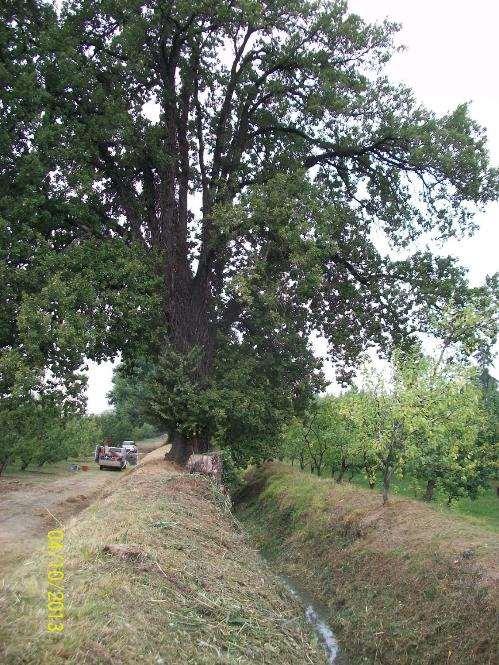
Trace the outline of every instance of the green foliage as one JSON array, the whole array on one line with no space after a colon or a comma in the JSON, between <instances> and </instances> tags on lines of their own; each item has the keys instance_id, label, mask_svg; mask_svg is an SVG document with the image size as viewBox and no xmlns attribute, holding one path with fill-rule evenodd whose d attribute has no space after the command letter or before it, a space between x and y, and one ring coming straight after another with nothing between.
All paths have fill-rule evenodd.
<instances>
[{"instance_id":1,"label":"green foliage","mask_svg":"<svg viewBox=\"0 0 499 665\"><path fill-rule=\"evenodd\" d=\"M35 396L32 400L25 400L15 408L0 408L0 472L9 464L18 461L24 471L31 463L38 466L74 457L83 457L89 455L97 443L102 440L102 431L93 418L77 414L65 415L61 412L57 404Z\"/></svg>"},{"instance_id":2,"label":"green foliage","mask_svg":"<svg viewBox=\"0 0 499 665\"><path fill-rule=\"evenodd\" d=\"M434 332L441 340L441 346L440 359L450 352L455 356L463 358L475 357L481 367L485 368L493 364L493 348L497 338L498 315L499 309L499 272L486 278L485 283L481 286L469 290L466 298L451 299L434 318L433 325Z\"/></svg>"},{"instance_id":3,"label":"green foliage","mask_svg":"<svg viewBox=\"0 0 499 665\"><path fill-rule=\"evenodd\" d=\"M84 383L81 370L86 358L101 359L121 354L127 364L146 358L156 369L141 382L151 386L149 409L158 425L187 437L212 437L230 447L240 462L272 455L282 423L304 410L321 381L307 339L314 328L326 337L340 378L349 379L360 353L372 342L388 353L394 346L409 347L417 331L438 332L438 317L448 302L459 309L465 324L480 298L467 288L465 271L451 258L416 251L397 261L381 254L371 239L379 229L393 246L406 248L423 233L441 239L473 230L473 211L498 195L497 172L489 166L484 131L470 117L466 104L441 117L419 105L410 89L389 82L382 71L394 52L397 26L387 21L375 26L348 12L346 2L320 3L310 0L273 0L227 3L202 0L142 3L119 0L67 0L59 12L41 0L24 3L7 0L0 9L0 106L0 298L0 367L7 367L8 382L1 376L3 411L13 408L17 387L30 377L31 391L57 399L65 408L81 408ZM200 215L189 210L189 193L203 200ZM486 324L479 337L492 334Z\"/></svg>"},{"instance_id":4,"label":"green foliage","mask_svg":"<svg viewBox=\"0 0 499 665\"><path fill-rule=\"evenodd\" d=\"M149 438L156 437L159 433L157 427L141 419L137 420L128 419L121 413L117 413L114 411L107 411L92 417L101 433L100 443L103 439L110 438L114 445L119 445L125 440L131 440L138 441Z\"/></svg>"},{"instance_id":5,"label":"green foliage","mask_svg":"<svg viewBox=\"0 0 499 665\"><path fill-rule=\"evenodd\" d=\"M481 489L487 487L493 474L497 451L488 431L490 425L476 373L468 367L454 363L444 365L415 353L409 355L399 353L394 356L392 378L368 362L364 365L360 380L361 388L337 397L329 396L319 399L301 423L295 420L285 429L282 444L283 454L293 460L299 457L303 468L305 462L319 473L326 465L339 482L347 471L353 474L361 471L373 487L378 473L382 476L385 501L394 476L413 478L426 486L425 499L432 500L436 489L447 496L449 503L460 497L476 498Z\"/></svg>"},{"instance_id":6,"label":"green foliage","mask_svg":"<svg viewBox=\"0 0 499 665\"><path fill-rule=\"evenodd\" d=\"M223 464L222 469L222 483L228 491L230 496L234 496L244 485L244 469L235 462L230 449L222 449L222 460Z\"/></svg>"},{"instance_id":7,"label":"green foliage","mask_svg":"<svg viewBox=\"0 0 499 665\"><path fill-rule=\"evenodd\" d=\"M121 363L113 371L112 388L107 396L114 409L97 417L106 436L111 438L114 442L119 443L127 439L140 440L157 436L162 430L148 420L147 412L150 400L148 381L153 372L152 365L140 357L133 362Z\"/></svg>"},{"instance_id":8,"label":"green foliage","mask_svg":"<svg viewBox=\"0 0 499 665\"><path fill-rule=\"evenodd\" d=\"M38 434L38 444L35 448L33 461L38 465L75 457L85 457L91 454L95 448L96 444L102 440L102 433L98 424L90 417L72 418L66 422L58 422L50 424L46 429Z\"/></svg>"},{"instance_id":9,"label":"green foliage","mask_svg":"<svg viewBox=\"0 0 499 665\"><path fill-rule=\"evenodd\" d=\"M405 434L413 449L407 466L410 474L427 484L427 499L433 498L433 491L437 484L448 497L449 502L460 496L476 497L480 488L486 487L491 476L495 457L493 448L487 441L487 422L482 393L476 379L476 372L459 365L446 365L442 367L423 359L416 362L404 376L404 412Z\"/></svg>"},{"instance_id":10,"label":"green foliage","mask_svg":"<svg viewBox=\"0 0 499 665\"><path fill-rule=\"evenodd\" d=\"M233 460L240 467L273 457L277 452L279 435L282 425L296 413L302 413L313 397L314 392L323 385L317 362L305 341L294 334L283 335L280 345L276 348L265 338L265 332L260 330L260 336L254 330L243 343L233 340L222 339L212 377L200 388L198 375L199 349L194 349L189 353L179 354L169 347L164 351L147 384L149 397L148 414L158 426L170 432L180 432L184 437L194 439L213 438L215 446L229 449Z\"/></svg>"},{"instance_id":11,"label":"green foliage","mask_svg":"<svg viewBox=\"0 0 499 665\"><path fill-rule=\"evenodd\" d=\"M150 363L139 357L135 362L121 363L114 369L112 381L112 388L107 396L114 409L93 417L101 429L104 438L110 438L116 445L127 439L136 441L156 436L162 431L148 417L147 411L151 397L148 380L152 375L153 369Z\"/></svg>"}]
</instances>

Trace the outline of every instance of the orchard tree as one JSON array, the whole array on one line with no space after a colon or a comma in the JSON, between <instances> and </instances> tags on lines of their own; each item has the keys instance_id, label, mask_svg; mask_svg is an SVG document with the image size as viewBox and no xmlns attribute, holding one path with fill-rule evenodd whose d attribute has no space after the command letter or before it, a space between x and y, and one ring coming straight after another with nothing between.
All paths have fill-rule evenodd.
<instances>
[{"instance_id":1,"label":"orchard tree","mask_svg":"<svg viewBox=\"0 0 499 665\"><path fill-rule=\"evenodd\" d=\"M476 497L480 489L487 486L493 471L494 448L487 439L487 416L482 392L478 383L475 370L458 363L444 364L428 358L414 356L405 361L401 370L404 376L403 394L405 431L407 438L413 440L411 448L413 455L408 462L408 473L426 484L425 500L432 501L436 489L441 489L448 495L449 502L460 496Z\"/></svg>"},{"instance_id":2,"label":"orchard tree","mask_svg":"<svg viewBox=\"0 0 499 665\"><path fill-rule=\"evenodd\" d=\"M290 461L293 466L296 460L299 460L300 468L303 471L305 467L306 451L304 439L304 428L303 421L297 417L293 417L283 428L281 434L279 452L279 457Z\"/></svg>"},{"instance_id":3,"label":"orchard tree","mask_svg":"<svg viewBox=\"0 0 499 665\"><path fill-rule=\"evenodd\" d=\"M339 404L339 414L343 422L343 430L346 436L345 453L346 461L343 465L345 471L349 469L351 477L361 470L371 489L375 487L377 465L378 461L376 457L374 441L379 432L376 428L377 418L376 403L374 399L368 397L365 393L361 393L355 389L351 389L341 396ZM342 479L343 474L337 478Z\"/></svg>"},{"instance_id":4,"label":"orchard tree","mask_svg":"<svg viewBox=\"0 0 499 665\"><path fill-rule=\"evenodd\" d=\"M66 420L60 418L54 418L45 422L42 428L30 430L33 452L32 461L40 467L47 463L52 463L73 458L84 458L89 456L95 448L96 444L102 441L102 432L95 420L90 417L82 416Z\"/></svg>"},{"instance_id":5,"label":"orchard tree","mask_svg":"<svg viewBox=\"0 0 499 665\"><path fill-rule=\"evenodd\" d=\"M330 423L324 407L324 399L319 398L310 404L309 408L303 413L301 418L294 417L287 422L281 434L278 454L293 463L298 458L302 471L308 462L311 472L315 472L320 476L323 469L333 464L333 471L337 468L331 460L337 458L337 451L332 445Z\"/></svg>"},{"instance_id":6,"label":"orchard tree","mask_svg":"<svg viewBox=\"0 0 499 665\"><path fill-rule=\"evenodd\" d=\"M305 446L306 454L310 464L311 471L316 473L320 476L324 467L328 465L329 459L333 451L331 438L330 420L324 409L324 404L319 400L312 405L304 420L303 439Z\"/></svg>"},{"instance_id":7,"label":"orchard tree","mask_svg":"<svg viewBox=\"0 0 499 665\"><path fill-rule=\"evenodd\" d=\"M371 486L374 486L374 474L377 470L382 476L383 505L388 502L390 486L394 475L401 473L406 463L408 440L405 433L402 401L402 383L400 375L395 372L395 376L387 376L383 369L377 367L371 362L365 360L360 369L359 376L362 387L350 402L348 413L350 418L355 422L359 435L359 444L366 452L364 459L366 468L372 472L367 474Z\"/></svg>"},{"instance_id":8,"label":"orchard tree","mask_svg":"<svg viewBox=\"0 0 499 665\"><path fill-rule=\"evenodd\" d=\"M327 396L319 399L310 423L311 435L319 442L324 449L322 458L330 470L332 477L336 477L337 482L341 483L347 471L351 474L360 467L359 440L353 418L349 418L346 403L349 398L348 394L341 396Z\"/></svg>"},{"instance_id":9,"label":"orchard tree","mask_svg":"<svg viewBox=\"0 0 499 665\"><path fill-rule=\"evenodd\" d=\"M329 395L316 399L308 408L301 419L293 418L284 429L281 441L281 453L293 463L295 459L299 459L302 470L306 459L310 464L311 470L321 475L323 468L329 469L332 477L341 483L347 471L351 476L357 471L365 467L367 455L372 456L372 442L363 438L363 431L358 428L356 420L359 408L359 395L353 391L337 396Z\"/></svg>"},{"instance_id":10,"label":"orchard tree","mask_svg":"<svg viewBox=\"0 0 499 665\"><path fill-rule=\"evenodd\" d=\"M320 381L308 340L312 329L325 334L341 376L348 377L359 353L372 341L384 349L407 343L415 331L431 325L428 315L457 294L467 298L465 275L452 259L433 257L427 250L397 261L377 252L371 231L381 229L393 246L406 246L423 232L443 239L471 229L473 210L497 196L497 173L489 168L484 131L470 119L465 104L440 118L417 103L410 89L389 83L382 69L395 51L395 24L370 25L347 11L346 2L305 0L139 0L68 0L58 16L40 1L31 0L21 12L17 3L6 2L7 59L21 70L28 61L24 86L15 84L15 71L9 72L6 102L13 110L3 127L9 139L0 146L1 152L35 162L34 175L15 184L38 214L7 217L7 234L17 233L21 223L43 243L69 256L61 269L66 289L75 280L83 299L65 319L68 330L86 320L82 339L76 333L70 359L141 353L159 364L153 407L171 431L172 459L182 462L191 450L204 451L219 428L213 400L222 395L223 358L254 358L257 368L272 365L271 388L280 388L277 379L290 374L292 381L285 385L285 405L299 403ZM174 416L159 404L173 384L176 397ZM292 372L302 358L308 372L301 383ZM39 319L56 307L52 298L37 309ZM85 258L86 292L80 279L77 257ZM244 376L237 384L250 389L244 398L251 409L251 381ZM32 99L28 132L22 106ZM277 432L282 407L268 420ZM113 274L112 255L125 260ZM137 262L149 278L139 281ZM11 201L17 198L6 176Z\"/></svg>"}]
</instances>

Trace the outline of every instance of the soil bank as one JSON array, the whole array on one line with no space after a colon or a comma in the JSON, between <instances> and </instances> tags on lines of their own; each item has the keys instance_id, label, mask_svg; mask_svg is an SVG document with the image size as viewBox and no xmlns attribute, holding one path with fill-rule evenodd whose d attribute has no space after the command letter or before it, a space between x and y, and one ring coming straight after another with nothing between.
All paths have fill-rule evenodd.
<instances>
[{"instance_id":1,"label":"soil bank","mask_svg":"<svg viewBox=\"0 0 499 665\"><path fill-rule=\"evenodd\" d=\"M38 556L28 559L6 581L0 604L0 662L7 664L57 665L62 664L124 665L141 663L159 665L256 663L277 665L326 664L326 656L299 604L261 558L229 511L224 497L205 479L181 473L163 460L164 448L151 453L142 465L120 482L110 495L93 504L65 525L64 548L64 631L58 635L47 633L47 558Z\"/></svg>"}]
</instances>

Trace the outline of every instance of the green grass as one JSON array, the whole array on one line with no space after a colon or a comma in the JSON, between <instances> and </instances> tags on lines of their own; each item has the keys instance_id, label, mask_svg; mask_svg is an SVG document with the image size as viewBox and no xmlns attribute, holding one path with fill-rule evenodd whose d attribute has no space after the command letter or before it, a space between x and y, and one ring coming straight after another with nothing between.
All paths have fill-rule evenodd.
<instances>
[{"instance_id":1,"label":"green grass","mask_svg":"<svg viewBox=\"0 0 499 665\"><path fill-rule=\"evenodd\" d=\"M43 476L49 476L54 475L58 476L63 475L67 472L70 464L89 464L94 462L92 454L75 457L71 457L65 460L52 463L47 463L40 467L36 465L30 465L24 470L21 469L21 463L17 460L7 466L1 477L6 477L13 476L17 477L38 475Z\"/></svg>"},{"instance_id":2,"label":"green grass","mask_svg":"<svg viewBox=\"0 0 499 665\"><path fill-rule=\"evenodd\" d=\"M443 492L436 491L434 500L429 505L445 513L459 515L468 521L495 532L499 532L499 498L496 493L495 485L492 481L487 489L482 490L477 499L463 498L453 501L451 506L447 506L447 498ZM418 500L422 500L425 488L423 484L414 479L405 477L393 479L390 490L392 494ZM342 483L351 483L365 488L369 487L366 479L362 474L358 474L349 482L347 473ZM382 486L381 480L379 477L375 489L381 492ZM331 478L330 473L324 472L322 477Z\"/></svg>"},{"instance_id":3,"label":"green grass","mask_svg":"<svg viewBox=\"0 0 499 665\"><path fill-rule=\"evenodd\" d=\"M496 495L495 489L492 484L474 500L467 498L462 498L454 501L451 506L447 506L447 497L441 492L436 492L435 498L429 505L445 513L459 515L471 522L495 532L499 532L499 499ZM397 478L392 483L391 492L395 495L403 496L420 500L424 493L424 486L413 479L405 478ZM363 487L369 487L364 477L358 475L353 478L352 482ZM381 491L381 484L379 480L376 488Z\"/></svg>"},{"instance_id":4,"label":"green grass","mask_svg":"<svg viewBox=\"0 0 499 665\"><path fill-rule=\"evenodd\" d=\"M385 665L461 664L493 665L495 652L494 637L497 597L488 582L497 575L498 536L448 511L436 510L426 503L393 496L389 504L383 507L379 493L347 482L341 484L278 464L270 464L252 471L238 498L238 515L277 571L289 577L328 609L328 618L350 665L381 663Z\"/></svg>"}]
</instances>

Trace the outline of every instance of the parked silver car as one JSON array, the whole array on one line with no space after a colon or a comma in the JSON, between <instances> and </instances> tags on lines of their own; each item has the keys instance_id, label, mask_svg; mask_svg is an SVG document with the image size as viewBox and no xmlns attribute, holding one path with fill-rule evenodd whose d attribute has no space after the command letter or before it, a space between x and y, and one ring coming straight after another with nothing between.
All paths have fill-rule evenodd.
<instances>
[{"instance_id":1,"label":"parked silver car","mask_svg":"<svg viewBox=\"0 0 499 665\"><path fill-rule=\"evenodd\" d=\"M125 453L125 457L127 461L132 465L136 465L138 461L138 457L139 453L134 441L130 440L127 440L122 442L121 448Z\"/></svg>"}]
</instances>

